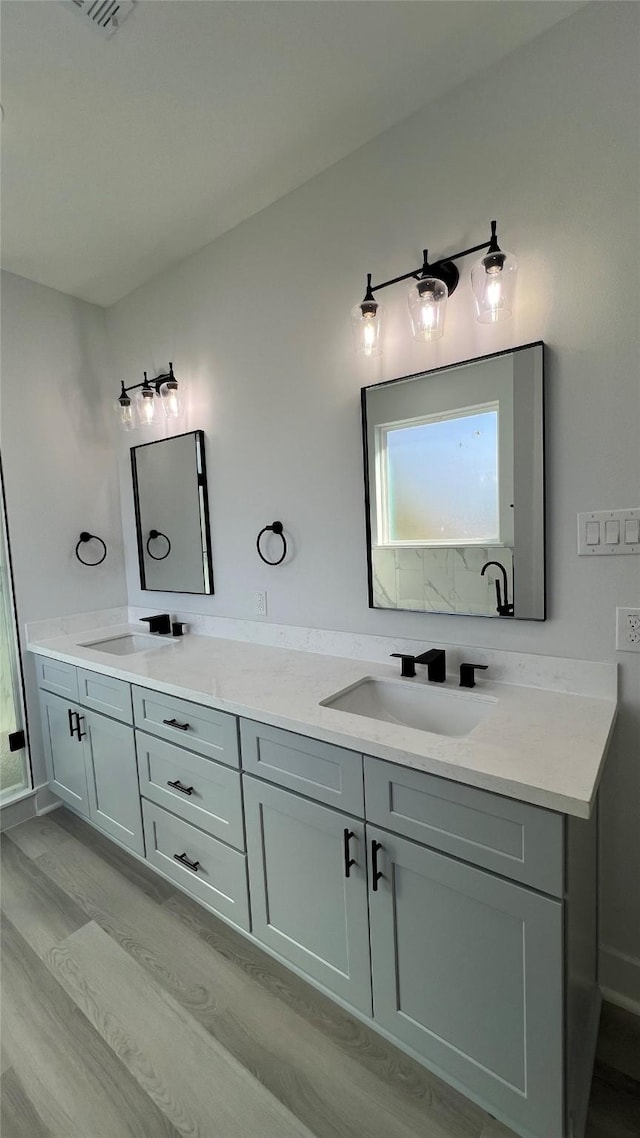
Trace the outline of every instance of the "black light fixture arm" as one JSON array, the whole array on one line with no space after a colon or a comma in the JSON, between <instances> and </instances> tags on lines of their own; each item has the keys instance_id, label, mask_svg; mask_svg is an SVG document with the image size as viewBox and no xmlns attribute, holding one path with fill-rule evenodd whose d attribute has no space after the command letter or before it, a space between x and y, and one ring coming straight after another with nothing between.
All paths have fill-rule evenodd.
<instances>
[{"instance_id":1,"label":"black light fixture arm","mask_svg":"<svg viewBox=\"0 0 640 1138\"><path fill-rule=\"evenodd\" d=\"M169 362L169 373L163 373L155 377L150 381L147 376L147 372L144 372L144 380L140 383L131 385L126 387L121 380L121 387L120 400L127 397L129 392L145 387L148 388L152 386L155 388L155 393L160 396L162 384L168 381L175 381L172 362Z\"/></svg>"},{"instance_id":2,"label":"black light fixture arm","mask_svg":"<svg viewBox=\"0 0 640 1138\"><path fill-rule=\"evenodd\" d=\"M467 248L432 263L428 259L428 249L423 250L423 263L420 267L375 285L371 285L371 273L367 277L367 289L362 305L364 313L364 305L368 303L375 303L374 293L395 284L412 278L419 280L429 274L441 278L447 286L449 293L453 292L458 283L459 275L454 262L480 251L486 249L490 252L500 253L496 232L497 223L494 219L491 223L491 237L489 241Z\"/></svg>"}]
</instances>

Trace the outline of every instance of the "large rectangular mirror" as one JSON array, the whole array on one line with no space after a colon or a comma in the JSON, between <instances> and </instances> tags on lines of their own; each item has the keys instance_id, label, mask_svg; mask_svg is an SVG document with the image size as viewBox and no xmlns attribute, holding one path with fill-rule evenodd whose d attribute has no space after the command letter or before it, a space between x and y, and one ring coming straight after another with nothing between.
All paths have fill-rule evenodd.
<instances>
[{"instance_id":1,"label":"large rectangular mirror","mask_svg":"<svg viewBox=\"0 0 640 1138\"><path fill-rule=\"evenodd\" d=\"M213 581L203 431L196 431L131 448L131 457L141 589L154 591L209 594L213 592Z\"/></svg>"},{"instance_id":2,"label":"large rectangular mirror","mask_svg":"<svg viewBox=\"0 0 640 1138\"><path fill-rule=\"evenodd\" d=\"M363 388L362 401L370 607L534 620L545 620L544 417L544 344L535 343L504 352Z\"/></svg>"}]
</instances>

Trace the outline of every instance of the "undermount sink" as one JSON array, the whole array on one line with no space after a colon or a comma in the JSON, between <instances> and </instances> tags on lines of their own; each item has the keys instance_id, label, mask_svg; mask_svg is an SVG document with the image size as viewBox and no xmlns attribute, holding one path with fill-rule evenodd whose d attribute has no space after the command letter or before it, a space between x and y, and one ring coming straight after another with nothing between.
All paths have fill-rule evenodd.
<instances>
[{"instance_id":1,"label":"undermount sink","mask_svg":"<svg viewBox=\"0 0 640 1138\"><path fill-rule=\"evenodd\" d=\"M116 655L126 655L138 653L171 645L173 641L168 639L162 639L158 636L135 633L119 635L111 638L85 643L82 647L90 647L98 651Z\"/></svg>"},{"instance_id":2,"label":"undermount sink","mask_svg":"<svg viewBox=\"0 0 640 1138\"><path fill-rule=\"evenodd\" d=\"M322 701L320 705L370 718L451 737L465 736L488 715L497 701L494 697L432 688L423 682L404 679L388 680L368 676Z\"/></svg>"}]
</instances>

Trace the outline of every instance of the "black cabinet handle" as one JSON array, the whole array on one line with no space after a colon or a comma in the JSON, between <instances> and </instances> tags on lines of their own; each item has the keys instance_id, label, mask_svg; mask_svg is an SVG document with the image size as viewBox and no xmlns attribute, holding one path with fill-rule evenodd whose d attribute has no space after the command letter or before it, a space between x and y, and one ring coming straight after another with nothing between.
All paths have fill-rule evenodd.
<instances>
[{"instance_id":1,"label":"black cabinet handle","mask_svg":"<svg viewBox=\"0 0 640 1138\"><path fill-rule=\"evenodd\" d=\"M182 731L188 731L190 724L188 723L182 723L178 722L175 718L171 719L163 719L163 724Z\"/></svg>"},{"instance_id":2,"label":"black cabinet handle","mask_svg":"<svg viewBox=\"0 0 640 1138\"><path fill-rule=\"evenodd\" d=\"M75 737L77 731L77 738L80 742L85 736L86 732L81 732L80 725L80 720L84 720L84 716L80 716L78 712L68 708L68 714L70 733L70 737ZM75 715L75 725L73 721Z\"/></svg>"},{"instance_id":3,"label":"black cabinet handle","mask_svg":"<svg viewBox=\"0 0 640 1138\"><path fill-rule=\"evenodd\" d=\"M168 781L167 785L181 792L182 793L190 796L193 793L194 787L189 787L183 786L178 779L174 781Z\"/></svg>"},{"instance_id":4,"label":"black cabinet handle","mask_svg":"<svg viewBox=\"0 0 640 1138\"><path fill-rule=\"evenodd\" d=\"M344 870L346 879L350 877L350 870L351 866L356 865L356 860L350 857L349 843L351 838L355 837L355 833L347 828L345 828L343 832L344 844Z\"/></svg>"},{"instance_id":5,"label":"black cabinet handle","mask_svg":"<svg viewBox=\"0 0 640 1138\"><path fill-rule=\"evenodd\" d=\"M382 844L372 839L371 853L372 861L372 891L378 891L378 880L384 877L384 874L378 870L378 851L382 849Z\"/></svg>"},{"instance_id":6,"label":"black cabinet handle","mask_svg":"<svg viewBox=\"0 0 640 1138\"><path fill-rule=\"evenodd\" d=\"M200 867L199 861L193 862L189 860L185 852L181 854L174 854L173 858L190 870L197 873Z\"/></svg>"}]
</instances>

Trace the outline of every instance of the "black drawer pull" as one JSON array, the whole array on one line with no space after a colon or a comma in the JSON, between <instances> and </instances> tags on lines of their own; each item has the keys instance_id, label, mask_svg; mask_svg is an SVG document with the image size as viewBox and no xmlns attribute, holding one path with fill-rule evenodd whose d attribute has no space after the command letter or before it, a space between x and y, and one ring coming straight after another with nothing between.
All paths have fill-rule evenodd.
<instances>
[{"instance_id":1,"label":"black drawer pull","mask_svg":"<svg viewBox=\"0 0 640 1138\"><path fill-rule=\"evenodd\" d=\"M186 732L189 728L189 723L182 723L178 722L175 718L171 719L163 719L163 724Z\"/></svg>"},{"instance_id":2,"label":"black drawer pull","mask_svg":"<svg viewBox=\"0 0 640 1138\"><path fill-rule=\"evenodd\" d=\"M68 711L69 733L72 738L74 737L75 728L73 722L73 718L74 712L69 707Z\"/></svg>"},{"instance_id":3,"label":"black drawer pull","mask_svg":"<svg viewBox=\"0 0 640 1138\"><path fill-rule=\"evenodd\" d=\"M174 854L173 858L190 870L197 873L200 867L199 861L193 862L189 860L185 852L181 854Z\"/></svg>"},{"instance_id":4,"label":"black drawer pull","mask_svg":"<svg viewBox=\"0 0 640 1138\"><path fill-rule=\"evenodd\" d=\"M382 849L382 844L373 839L371 848L372 866L372 891L378 891L378 880L384 877L384 874L378 870L378 851Z\"/></svg>"},{"instance_id":5,"label":"black drawer pull","mask_svg":"<svg viewBox=\"0 0 640 1138\"><path fill-rule=\"evenodd\" d=\"M344 866L345 878L350 878L350 867L356 864L356 860L350 857L349 843L351 838L355 837L355 833L347 828L345 828L343 832L344 846Z\"/></svg>"},{"instance_id":6,"label":"black drawer pull","mask_svg":"<svg viewBox=\"0 0 640 1138\"><path fill-rule=\"evenodd\" d=\"M77 735L78 741L82 740L85 736L86 732L82 731L80 726L81 722L85 723L84 722L85 717L76 712L76 725Z\"/></svg>"},{"instance_id":7,"label":"black drawer pull","mask_svg":"<svg viewBox=\"0 0 640 1138\"><path fill-rule=\"evenodd\" d=\"M174 781L168 781L167 785L182 793L190 796L193 793L194 787L187 787L182 785L180 781L177 779Z\"/></svg>"}]
</instances>

